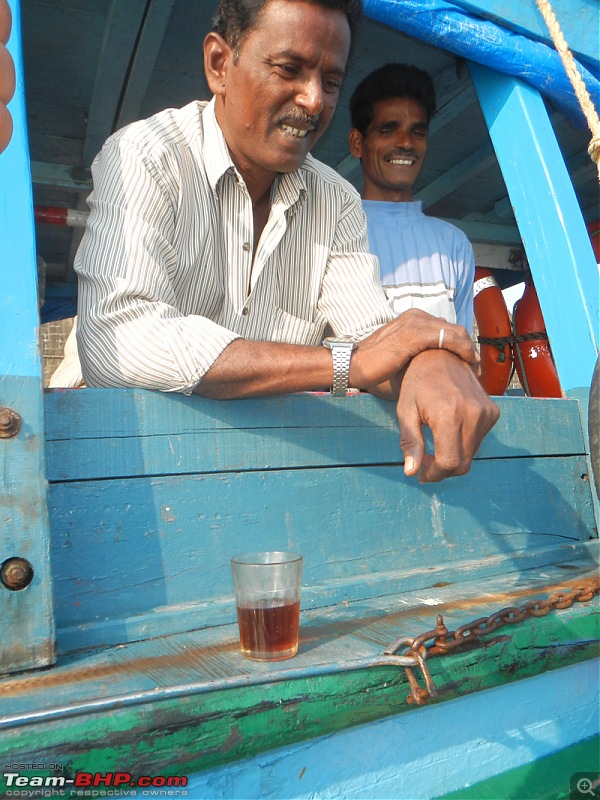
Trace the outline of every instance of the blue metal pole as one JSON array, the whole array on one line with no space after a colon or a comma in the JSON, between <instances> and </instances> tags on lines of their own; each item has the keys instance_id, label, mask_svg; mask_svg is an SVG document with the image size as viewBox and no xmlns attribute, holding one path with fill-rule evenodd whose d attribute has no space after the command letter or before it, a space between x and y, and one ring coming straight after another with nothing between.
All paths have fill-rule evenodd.
<instances>
[{"instance_id":1,"label":"blue metal pole","mask_svg":"<svg viewBox=\"0 0 600 800\"><path fill-rule=\"evenodd\" d=\"M513 207L542 309L562 388L565 392L578 388L589 387L598 352L599 307L598 302L598 269L576 196L544 104L538 91L519 80L470 62L469 67Z\"/></svg>"}]
</instances>

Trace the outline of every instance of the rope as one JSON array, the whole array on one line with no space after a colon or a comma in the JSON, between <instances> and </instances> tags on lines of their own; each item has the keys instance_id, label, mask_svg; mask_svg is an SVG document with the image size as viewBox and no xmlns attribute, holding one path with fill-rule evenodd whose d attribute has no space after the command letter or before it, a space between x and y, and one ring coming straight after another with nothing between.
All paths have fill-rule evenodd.
<instances>
[{"instance_id":1,"label":"rope","mask_svg":"<svg viewBox=\"0 0 600 800\"><path fill-rule=\"evenodd\" d=\"M496 347L498 351L497 363L505 363L507 356L505 349L512 344L533 340L549 340L546 331L536 331L524 334L519 334L513 333L513 335L506 337L488 337L478 336L476 341L480 344L486 344ZM522 367L520 348L514 348L517 352L517 356ZM516 365L513 358L513 366L509 380L512 380ZM527 385L525 393L529 394L529 388ZM510 359L510 349L508 356Z\"/></svg>"},{"instance_id":2,"label":"rope","mask_svg":"<svg viewBox=\"0 0 600 800\"><path fill-rule=\"evenodd\" d=\"M500 349L501 349L508 344L533 340L547 340L548 336L546 331L536 331L524 334L517 334L505 337L484 337L478 336L477 340L479 343L492 345Z\"/></svg>"},{"instance_id":3,"label":"rope","mask_svg":"<svg viewBox=\"0 0 600 800\"><path fill-rule=\"evenodd\" d=\"M510 345L533 340L548 340L548 336L546 331L537 331L521 334L516 333L515 329L514 316L512 325L513 329L513 335L505 337L489 337L477 336L477 343L490 345L496 347L499 352L497 363L504 363L506 360L506 355L505 348ZM513 359L513 365L509 381L511 381L515 371L517 359L521 368L522 380L523 388L527 396L531 396L521 352L519 347L514 347L513 350L516 355L516 359Z\"/></svg>"},{"instance_id":4,"label":"rope","mask_svg":"<svg viewBox=\"0 0 600 800\"><path fill-rule=\"evenodd\" d=\"M547 26L554 44L569 78L586 119L592 135L588 150L589 155L597 166L600 180L600 118L595 108L583 79L577 68L575 60L569 49L558 22L550 4L549 0L535 0Z\"/></svg>"}]
</instances>

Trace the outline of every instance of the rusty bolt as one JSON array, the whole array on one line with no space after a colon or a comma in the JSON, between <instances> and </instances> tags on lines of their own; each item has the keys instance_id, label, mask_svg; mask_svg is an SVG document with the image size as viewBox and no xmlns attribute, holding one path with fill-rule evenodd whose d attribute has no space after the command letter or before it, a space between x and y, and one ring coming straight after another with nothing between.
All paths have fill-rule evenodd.
<instances>
[{"instance_id":1,"label":"rusty bolt","mask_svg":"<svg viewBox=\"0 0 600 800\"><path fill-rule=\"evenodd\" d=\"M19 414L13 410L7 407L0 407L0 438L10 438L17 435L21 427L21 418Z\"/></svg>"},{"instance_id":2,"label":"rusty bolt","mask_svg":"<svg viewBox=\"0 0 600 800\"><path fill-rule=\"evenodd\" d=\"M34 574L32 565L25 559L18 557L13 557L4 561L0 568L0 582L8 589L12 591L17 591L26 588L32 581Z\"/></svg>"}]
</instances>

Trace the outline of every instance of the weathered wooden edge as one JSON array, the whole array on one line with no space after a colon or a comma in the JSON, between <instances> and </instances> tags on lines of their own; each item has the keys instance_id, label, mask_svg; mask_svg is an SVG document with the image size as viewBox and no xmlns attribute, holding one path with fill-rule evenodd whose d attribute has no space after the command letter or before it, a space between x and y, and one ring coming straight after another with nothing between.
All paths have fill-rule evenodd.
<instances>
[{"instance_id":1,"label":"weathered wooden edge","mask_svg":"<svg viewBox=\"0 0 600 800\"><path fill-rule=\"evenodd\" d=\"M105 714L89 714L82 718L65 715L55 720L4 730L0 739L0 757L23 762L33 758L38 763L63 763L65 776L71 777L79 770L89 772L122 770L124 764L132 774L184 775L221 765L261 752L413 709L407 702L408 683L402 667L361 669L338 675L326 675L227 690L125 708L115 707ZM598 600L507 627L489 637L484 647L427 660L439 694L437 703L580 662L598 655Z\"/></svg>"}]
</instances>

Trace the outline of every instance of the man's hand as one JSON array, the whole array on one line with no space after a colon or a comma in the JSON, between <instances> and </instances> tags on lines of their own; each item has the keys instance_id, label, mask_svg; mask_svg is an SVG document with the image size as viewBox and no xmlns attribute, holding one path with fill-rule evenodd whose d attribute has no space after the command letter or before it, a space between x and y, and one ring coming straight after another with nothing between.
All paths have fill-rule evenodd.
<instances>
[{"instance_id":1,"label":"man's hand","mask_svg":"<svg viewBox=\"0 0 600 800\"><path fill-rule=\"evenodd\" d=\"M404 373L397 406L402 451L405 457L404 473L409 477L420 472L419 482L438 482L446 477L464 475L469 471L473 457L485 435L499 419L499 410L482 388L468 364L451 353L432 349L415 357ZM426 453L421 425L427 425L432 429L434 444L434 457Z\"/></svg>"},{"instance_id":2,"label":"man's hand","mask_svg":"<svg viewBox=\"0 0 600 800\"><path fill-rule=\"evenodd\" d=\"M350 372L350 386L379 393L376 388L400 373L408 364L411 359L425 351L438 348L440 341L440 333L443 328L443 349L458 356L477 374L479 373L480 357L471 338L464 327L447 322L442 318L436 317L417 309L410 309L380 328L359 343L352 356Z\"/></svg>"}]
</instances>

